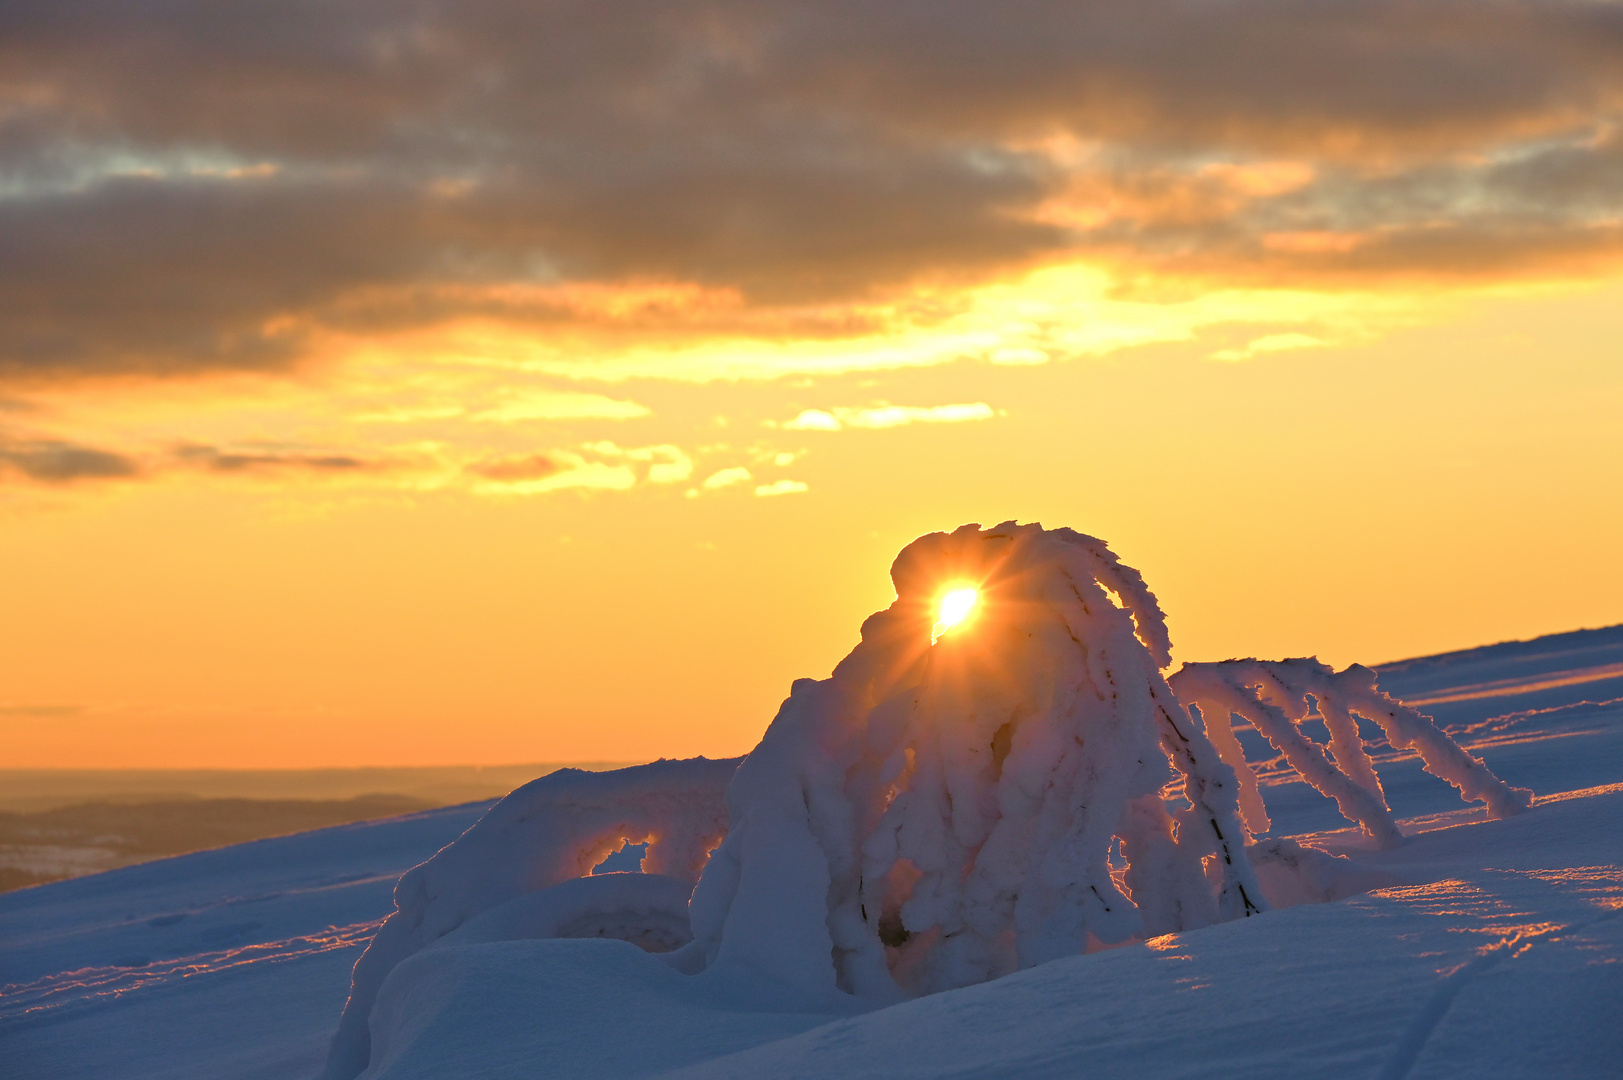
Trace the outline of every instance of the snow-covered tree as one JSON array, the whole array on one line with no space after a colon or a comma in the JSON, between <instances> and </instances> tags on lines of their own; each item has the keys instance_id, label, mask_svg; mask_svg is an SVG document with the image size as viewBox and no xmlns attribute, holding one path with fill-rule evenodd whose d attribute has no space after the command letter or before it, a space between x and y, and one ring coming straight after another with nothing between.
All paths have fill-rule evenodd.
<instances>
[{"instance_id":1,"label":"snow-covered tree","mask_svg":"<svg viewBox=\"0 0 1623 1080\"><path fill-rule=\"evenodd\" d=\"M810 994L843 992L884 1000L977 982L1098 944L1193 928L1259 911L1266 905L1242 847L1234 774L1173 695L1159 671L1170 659L1162 611L1138 574L1091 536L1012 523L929 535L907 546L891 569L898 600L863 624L862 641L826 681L801 680L728 789L729 833L706 869L690 908L696 943L710 971L761 970ZM942 595L973 588L977 598L972 618L940 633ZM1161 792L1176 776L1187 805L1171 814ZM1118 837L1126 872L1112 873L1111 850Z\"/></svg>"},{"instance_id":2,"label":"snow-covered tree","mask_svg":"<svg viewBox=\"0 0 1623 1080\"><path fill-rule=\"evenodd\" d=\"M1013 523L927 535L904 548L891 569L898 599L863 623L861 641L825 681L798 680L758 745L745 759L665 761L607 773L558 772L512 792L456 842L401 878L392 914L361 959L326 1071L327 1080L351 1080L370 1060L368 1015L388 974L411 953L455 944L533 937L618 937L659 953L677 970L711 982L773 988L801 1008L871 1006L974 983L1101 945L1208 926L1266 911L1260 866L1283 903L1328 900L1373 886L1351 864L1278 837L1247 847L1270 824L1260 787L1231 726L1238 714L1269 739L1290 766L1384 846L1402 841L1358 729L1358 716L1380 725L1392 747L1417 750L1428 769L1502 817L1529 806L1531 792L1510 788L1427 719L1379 691L1368 668L1335 672L1314 660L1188 664L1169 682L1170 642L1161 610L1139 574L1092 536ZM649 841L643 874L587 875L615 847ZM1298 726L1316 710L1330 734L1324 747Z\"/></svg>"}]
</instances>

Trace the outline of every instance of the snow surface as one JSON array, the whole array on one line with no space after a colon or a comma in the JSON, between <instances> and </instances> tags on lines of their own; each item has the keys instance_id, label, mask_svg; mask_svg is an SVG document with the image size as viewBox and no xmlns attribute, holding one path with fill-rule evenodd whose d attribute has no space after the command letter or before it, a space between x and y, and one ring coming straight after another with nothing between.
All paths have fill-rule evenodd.
<instances>
[{"instance_id":1,"label":"snow surface","mask_svg":"<svg viewBox=\"0 0 1623 1080\"><path fill-rule=\"evenodd\" d=\"M1366 733L1381 790L1408 842L1383 850L1341 818L1333 801L1289 773L1257 730L1234 726L1254 768L1269 820L1250 852L1274 911L1039 964L987 981L877 1007L845 994L816 1004L768 971L741 966L720 979L685 974L674 962L685 928L673 917L692 869L582 880L537 892L522 883L395 964L372 1010L369 1077L1070 1077L1093 1073L1151 1077L1602 1077L1623 1075L1623 704L1611 671L1623 671L1623 627L1383 665L1380 687L1429 714L1506 783L1539 793L1527 813L1491 821L1413 756ZM0 896L0 1078L315 1077L322 1069L358 954L392 910L395 881L471 827L491 806L483 803L239 845ZM607 832L559 844L559 866L597 858ZM631 912L636 926L604 925ZM611 937L649 934L638 946Z\"/></svg>"},{"instance_id":2,"label":"snow surface","mask_svg":"<svg viewBox=\"0 0 1623 1080\"><path fill-rule=\"evenodd\" d=\"M738 759L662 761L600 774L565 768L521 787L501 800L456 842L401 877L394 894L396 911L386 919L355 969L352 993L345 1007L326 1075L345 1080L362 1072L371 1056L368 1020L383 982L403 959L455 933L466 935L477 922L487 936L506 926L508 936L607 936L607 926L588 935L572 926L593 918L619 920L617 937L662 943L664 952L691 940L685 905L707 857L726 831L725 789L738 766ZM653 893L616 875L600 881L584 881L596 865L626 843L647 844L641 868L669 886ZM626 916L644 916L642 925L623 926ZM554 897L547 894L567 884L581 886Z\"/></svg>"}]
</instances>

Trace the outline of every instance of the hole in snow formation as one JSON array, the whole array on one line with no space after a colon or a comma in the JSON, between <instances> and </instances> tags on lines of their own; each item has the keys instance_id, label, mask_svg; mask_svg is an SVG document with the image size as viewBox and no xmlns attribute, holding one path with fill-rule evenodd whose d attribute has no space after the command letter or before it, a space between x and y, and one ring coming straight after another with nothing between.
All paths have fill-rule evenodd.
<instances>
[{"instance_id":1,"label":"hole in snow formation","mask_svg":"<svg viewBox=\"0 0 1623 1080\"><path fill-rule=\"evenodd\" d=\"M618 848L607 855L602 861L592 868L591 874L595 875L618 872L641 872L645 855L649 845L647 841L638 843L622 842Z\"/></svg>"},{"instance_id":2,"label":"hole in snow formation","mask_svg":"<svg viewBox=\"0 0 1623 1080\"><path fill-rule=\"evenodd\" d=\"M932 645L949 629L964 621L973 613L978 601L978 590L972 587L957 587L944 593L939 603L938 620L932 629Z\"/></svg>"},{"instance_id":3,"label":"hole in snow formation","mask_svg":"<svg viewBox=\"0 0 1623 1080\"><path fill-rule=\"evenodd\" d=\"M905 944L912 936L903 924L900 911L886 911L879 919L877 929L879 940L887 947L898 948Z\"/></svg>"}]
</instances>

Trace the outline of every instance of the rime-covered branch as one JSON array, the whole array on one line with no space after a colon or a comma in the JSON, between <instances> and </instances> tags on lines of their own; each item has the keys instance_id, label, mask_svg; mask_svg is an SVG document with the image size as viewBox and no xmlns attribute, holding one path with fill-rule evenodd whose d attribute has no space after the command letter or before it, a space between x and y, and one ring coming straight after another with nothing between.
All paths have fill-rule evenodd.
<instances>
[{"instance_id":1,"label":"rime-covered branch","mask_svg":"<svg viewBox=\"0 0 1623 1080\"><path fill-rule=\"evenodd\" d=\"M1380 725L1394 749L1414 749L1419 754L1425 770L1459 789L1464 799L1485 802L1491 817L1502 818L1518 814L1532 804L1533 791L1511 787L1492 773L1484 763L1461 747L1429 718L1377 689L1375 672L1361 665L1352 665L1337 676L1339 690L1349 710Z\"/></svg>"},{"instance_id":2,"label":"rime-covered branch","mask_svg":"<svg viewBox=\"0 0 1623 1080\"><path fill-rule=\"evenodd\" d=\"M1495 818L1518 812L1528 804L1532 793L1509 787L1427 718L1377 690L1372 670L1355 665L1339 673L1312 658L1272 662L1240 660L1185 665L1169 682L1182 702L1198 710L1214 743L1242 780L1241 804L1249 831L1256 835L1270 827L1260 789L1231 726L1232 714L1248 720L1283 756L1292 769L1323 794L1334 799L1343 815L1385 848L1403 842L1385 799L1384 791L1356 726L1359 715L1381 725L1393 747L1417 749L1428 771L1456 786L1467 800L1482 800ZM1309 739L1298 727L1316 708L1330 735L1328 748Z\"/></svg>"}]
</instances>

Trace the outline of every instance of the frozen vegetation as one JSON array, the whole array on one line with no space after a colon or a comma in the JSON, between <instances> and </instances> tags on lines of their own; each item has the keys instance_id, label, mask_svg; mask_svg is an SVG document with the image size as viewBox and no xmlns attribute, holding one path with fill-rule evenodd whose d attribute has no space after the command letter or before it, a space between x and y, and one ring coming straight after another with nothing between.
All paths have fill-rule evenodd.
<instances>
[{"instance_id":1,"label":"frozen vegetation","mask_svg":"<svg viewBox=\"0 0 1623 1080\"><path fill-rule=\"evenodd\" d=\"M1165 619L1141 577L1094 537L1010 523L922 537L892 567L897 600L863 624L861 641L825 681L799 680L758 745L745 759L665 761L600 774L565 769L484 804L209 852L0 897L7 970L0 972L0 1074L71 1077L616 1077L1074 1076L1093 1070L1143 1076L1369 1077L1607 1075L1623 1055L1623 700L1585 701L1623 661L1623 633L1592 631L1543 648L1501 646L1385 667L1337 671L1310 659L1173 665ZM957 590L961 623L943 617L942 595ZM1450 711L1440 723L1412 704L1430 700Z\"/></svg>"}]
</instances>

